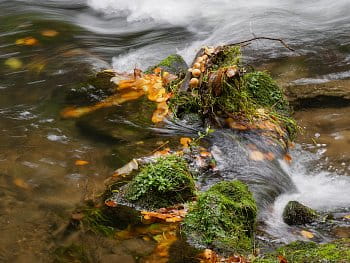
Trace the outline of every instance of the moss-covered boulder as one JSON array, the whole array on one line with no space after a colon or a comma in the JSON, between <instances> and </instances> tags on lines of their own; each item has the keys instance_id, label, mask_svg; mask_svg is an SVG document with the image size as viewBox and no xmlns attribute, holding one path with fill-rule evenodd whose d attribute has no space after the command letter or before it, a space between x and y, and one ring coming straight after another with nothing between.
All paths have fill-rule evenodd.
<instances>
[{"instance_id":1,"label":"moss-covered boulder","mask_svg":"<svg viewBox=\"0 0 350 263\"><path fill-rule=\"evenodd\" d=\"M127 201L145 208L154 209L165 207L185 202L195 196L195 187L194 180L189 170L187 163L183 157L176 155L170 155L168 156L158 158L155 162L144 166L141 170L125 188L124 196Z\"/></svg>"},{"instance_id":2,"label":"moss-covered boulder","mask_svg":"<svg viewBox=\"0 0 350 263\"><path fill-rule=\"evenodd\" d=\"M191 243L199 247L208 247L216 250L222 253L245 253L250 251L253 246L253 235L257 211L256 203L246 185L239 181L232 181L228 182L221 182L213 186L207 191L200 194L197 202L193 204L184 220L182 231Z\"/></svg>"},{"instance_id":3,"label":"moss-covered boulder","mask_svg":"<svg viewBox=\"0 0 350 263\"><path fill-rule=\"evenodd\" d=\"M176 54L172 54L158 63L158 64L147 69L145 73L154 71L152 70L159 67L160 68L167 72L171 73L175 75L180 75L186 73L188 67L186 63L182 57L180 55Z\"/></svg>"},{"instance_id":4,"label":"moss-covered boulder","mask_svg":"<svg viewBox=\"0 0 350 263\"><path fill-rule=\"evenodd\" d=\"M274 252L266 255L253 261L253 263L272 263L283 262L278 259L278 256L283 257L289 262L294 263L345 263L350 262L350 239L341 239L325 244L318 244L311 242L305 242L299 241L291 243L278 249Z\"/></svg>"},{"instance_id":5,"label":"moss-covered boulder","mask_svg":"<svg viewBox=\"0 0 350 263\"><path fill-rule=\"evenodd\" d=\"M301 225L311 223L317 219L318 215L316 211L296 201L290 201L286 206L283 212L283 219L286 224L291 225Z\"/></svg>"}]
</instances>

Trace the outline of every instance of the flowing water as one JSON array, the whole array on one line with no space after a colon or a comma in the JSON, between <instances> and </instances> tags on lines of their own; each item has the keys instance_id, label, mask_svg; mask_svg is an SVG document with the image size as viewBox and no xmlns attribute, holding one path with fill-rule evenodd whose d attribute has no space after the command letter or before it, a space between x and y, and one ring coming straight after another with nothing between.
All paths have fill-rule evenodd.
<instances>
[{"instance_id":1,"label":"flowing water","mask_svg":"<svg viewBox=\"0 0 350 263\"><path fill-rule=\"evenodd\" d=\"M274 41L258 41L246 47L245 55L250 64L268 68L283 83L321 83L326 81L347 79L350 75L349 0L331 1L321 0L306 1L292 0L237 1L223 0L204 1L110 0L17 0L0 0L0 211L0 262L52 262L51 249L59 242L56 235L80 201L103 188L103 181L112 174L113 170L133 158L148 154L165 141L176 142L178 138L156 136L150 129L151 104L144 100L128 103L122 106L99 111L78 121L61 119L58 114L66 106L94 103L107 95L97 90L87 81L91 73L103 68L114 68L125 72L139 66L144 69L172 53L180 53L189 63L199 46L231 43L259 36L282 38L297 51L293 53ZM331 211L350 207L350 181L347 176L349 169L349 127L348 108L311 110L295 114L306 132L298 138L298 145L292 153L293 163L290 167L283 162L275 163L285 180L280 179L274 175L272 185L289 181L296 186L296 191L281 195L270 210L266 211L266 231L277 241L288 241L299 237L281 221L282 209L288 200L296 199L314 208ZM118 255L109 262L134 262L134 259L153 248L136 239L116 245L104 240L92 240L87 237L85 241L96 245L96 258L102 258L113 247ZM87 161L88 165L80 166L74 165L77 160Z\"/></svg>"}]
</instances>

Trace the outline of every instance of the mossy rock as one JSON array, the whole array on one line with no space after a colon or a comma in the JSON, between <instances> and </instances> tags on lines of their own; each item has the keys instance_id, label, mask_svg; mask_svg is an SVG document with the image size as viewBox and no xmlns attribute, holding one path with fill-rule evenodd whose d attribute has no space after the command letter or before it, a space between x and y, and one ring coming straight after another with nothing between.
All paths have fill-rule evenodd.
<instances>
[{"instance_id":1,"label":"mossy rock","mask_svg":"<svg viewBox=\"0 0 350 263\"><path fill-rule=\"evenodd\" d=\"M311 242L305 242L299 241L291 243L278 249L274 252L264 256L263 258L259 258L253 261L255 263L277 263L281 261L278 260L278 256L282 256L290 263L345 263L350 262L350 238L347 239L342 239L334 241L330 243L324 244L318 244Z\"/></svg>"},{"instance_id":2,"label":"mossy rock","mask_svg":"<svg viewBox=\"0 0 350 263\"><path fill-rule=\"evenodd\" d=\"M194 180L189 170L187 163L183 157L176 155L168 155L170 156L160 157L154 163L146 164L141 170L125 188L124 196L127 201L145 208L154 209L171 206L176 204L183 203L194 197L196 192Z\"/></svg>"},{"instance_id":3,"label":"mossy rock","mask_svg":"<svg viewBox=\"0 0 350 263\"><path fill-rule=\"evenodd\" d=\"M207 247L218 251L225 254L236 253L250 253L254 243L253 236L257 211L257 207L254 198L246 185L239 181L231 181L229 182L221 182L213 186L207 191L200 194L197 202L193 204L184 220L182 231L189 241L196 246L204 248Z\"/></svg>"},{"instance_id":4,"label":"mossy rock","mask_svg":"<svg viewBox=\"0 0 350 263\"><path fill-rule=\"evenodd\" d=\"M158 67L162 69L167 72L171 73L175 75L180 75L186 73L188 66L184 60L180 55L176 54L172 54L158 63L158 64L147 69L145 72L148 73L152 72L153 70L154 69Z\"/></svg>"},{"instance_id":5,"label":"mossy rock","mask_svg":"<svg viewBox=\"0 0 350 263\"><path fill-rule=\"evenodd\" d=\"M316 211L308 207L303 205L300 203L296 201L290 201L286 206L283 212L283 219L286 224L291 225L301 225L311 223L315 221L318 217L318 215Z\"/></svg>"}]
</instances>

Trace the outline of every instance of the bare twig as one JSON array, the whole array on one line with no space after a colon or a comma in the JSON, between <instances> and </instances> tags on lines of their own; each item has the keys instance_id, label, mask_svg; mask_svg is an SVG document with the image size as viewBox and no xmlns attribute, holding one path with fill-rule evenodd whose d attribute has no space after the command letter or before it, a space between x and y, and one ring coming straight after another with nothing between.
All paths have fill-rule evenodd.
<instances>
[{"instance_id":1,"label":"bare twig","mask_svg":"<svg viewBox=\"0 0 350 263\"><path fill-rule=\"evenodd\" d=\"M231 43L227 45L229 46L245 44L256 40L267 40L276 41L280 42L283 46L289 50L294 52L295 50L288 45L288 44L284 42L284 40L278 38L264 37L256 37L246 40L234 43Z\"/></svg>"}]
</instances>

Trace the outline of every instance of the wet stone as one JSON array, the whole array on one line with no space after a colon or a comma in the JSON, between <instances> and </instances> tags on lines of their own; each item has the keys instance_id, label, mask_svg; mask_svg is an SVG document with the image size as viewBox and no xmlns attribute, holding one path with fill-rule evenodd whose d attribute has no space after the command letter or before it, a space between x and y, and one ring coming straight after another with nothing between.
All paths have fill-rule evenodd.
<instances>
[{"instance_id":1,"label":"wet stone","mask_svg":"<svg viewBox=\"0 0 350 263\"><path fill-rule=\"evenodd\" d=\"M308 224L313 222L317 219L318 215L317 212L312 209L307 207L296 201L290 201L285 208L283 212L283 219L286 224L291 225L299 225Z\"/></svg>"}]
</instances>

